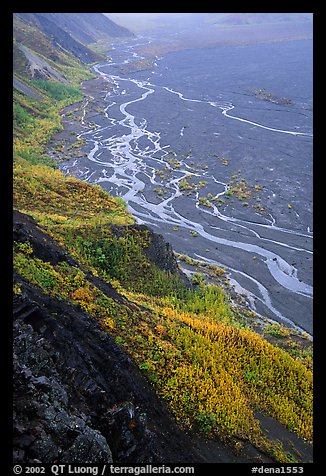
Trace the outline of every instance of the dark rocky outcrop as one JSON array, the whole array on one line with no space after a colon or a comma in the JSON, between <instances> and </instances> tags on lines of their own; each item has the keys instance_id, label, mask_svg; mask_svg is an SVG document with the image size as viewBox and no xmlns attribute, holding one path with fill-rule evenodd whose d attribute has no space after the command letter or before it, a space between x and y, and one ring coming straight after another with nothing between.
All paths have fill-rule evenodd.
<instances>
[{"instance_id":1,"label":"dark rocky outcrop","mask_svg":"<svg viewBox=\"0 0 326 476\"><path fill-rule=\"evenodd\" d=\"M117 345L112 337L103 331L93 319L77 307L44 295L19 277L23 293L14 299L14 462L31 462L35 460L43 462L67 462L96 463L113 461L117 463L184 462L200 462L201 458L192 447L190 438L179 429L165 406L158 398L139 370Z\"/></svg>"},{"instance_id":2,"label":"dark rocky outcrop","mask_svg":"<svg viewBox=\"0 0 326 476\"><path fill-rule=\"evenodd\" d=\"M148 246L144 246L143 250L148 259L160 269L171 273L172 274L178 275L183 279L191 286L190 282L186 276L181 270L178 265L177 260L170 243L166 242L163 235L155 233L146 225L131 225L127 226L113 226L112 231L117 237L121 237L127 232L139 232L147 234Z\"/></svg>"},{"instance_id":3,"label":"dark rocky outcrop","mask_svg":"<svg viewBox=\"0 0 326 476\"><path fill-rule=\"evenodd\" d=\"M171 244L165 241L163 235L157 234L150 230L149 236L150 238L150 242L148 247L143 249L148 258L161 269L167 271L171 272L173 274L181 274L177 261L172 248Z\"/></svg>"},{"instance_id":4,"label":"dark rocky outcrop","mask_svg":"<svg viewBox=\"0 0 326 476\"><path fill-rule=\"evenodd\" d=\"M41 290L27 282L22 276L14 273L14 281L19 283L21 293L14 296L13 306L14 328L13 342L14 408L13 420L14 428L14 462L63 462L98 463L104 462L133 463L201 462L202 458L195 449L189 436L179 429L171 413L158 397L139 369L115 342L114 338L101 329L96 321L76 305L64 300L59 300L43 294ZM64 260L75 266L79 264L38 227L33 218L19 212L14 212L14 241L32 243L35 257L54 264ZM88 277L108 295L117 300L128 302L107 284L89 273ZM152 236L153 252L160 255L159 247L163 246L162 256L171 253L170 247L164 245L162 238Z\"/></svg>"},{"instance_id":5,"label":"dark rocky outcrop","mask_svg":"<svg viewBox=\"0 0 326 476\"><path fill-rule=\"evenodd\" d=\"M102 329L96 320L71 301L56 298L46 295L14 271L14 282L19 288L19 293L13 297L13 463L83 463L148 464L231 462L265 461L257 450L249 444L244 453L239 455L218 440L211 440L209 444L195 429L187 431L181 429L165 403L159 398L151 384L133 361L115 341L113 337ZM38 226L34 218L15 210L13 224L13 239L19 243L29 242L32 246L34 256L53 265L65 261L72 266L79 266L91 283L116 302L133 309L134 304L103 280L85 269ZM181 273L176 262L171 246L145 225L132 225L127 227L115 226L112 231L119 237L127 232L146 233L147 237L145 249L149 259L162 269Z\"/></svg>"},{"instance_id":6,"label":"dark rocky outcrop","mask_svg":"<svg viewBox=\"0 0 326 476\"><path fill-rule=\"evenodd\" d=\"M62 261L66 261L72 265L78 265L78 263L74 260L59 246L56 243L50 236L42 231L32 217L16 210L13 210L13 241L22 243L29 242L33 247L35 256L44 261L49 262L53 265L55 265Z\"/></svg>"}]
</instances>

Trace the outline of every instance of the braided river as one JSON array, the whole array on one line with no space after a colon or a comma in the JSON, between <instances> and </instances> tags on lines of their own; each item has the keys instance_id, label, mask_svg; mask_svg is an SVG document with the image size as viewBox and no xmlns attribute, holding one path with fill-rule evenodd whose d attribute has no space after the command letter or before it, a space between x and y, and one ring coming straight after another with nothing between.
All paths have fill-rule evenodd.
<instances>
[{"instance_id":1,"label":"braided river","mask_svg":"<svg viewBox=\"0 0 326 476\"><path fill-rule=\"evenodd\" d=\"M194 49L170 53L156 59L150 69L129 73L124 69L140 58L136 49L148 39L138 37L110 50L110 59L93 67L94 72L109 86L102 91L100 110L90 118L87 114L88 103L95 98L89 95L83 102L82 130L78 137L86 140L87 156L64 163L61 167L65 173L78 176L87 182L99 184L109 192L124 199L138 223L146 224L170 242L176 252L186 254L195 259L217 264L225 269L236 289L245 295L251 308L259 314L313 335L313 287L312 161L312 43L308 40Z\"/></svg>"}]
</instances>

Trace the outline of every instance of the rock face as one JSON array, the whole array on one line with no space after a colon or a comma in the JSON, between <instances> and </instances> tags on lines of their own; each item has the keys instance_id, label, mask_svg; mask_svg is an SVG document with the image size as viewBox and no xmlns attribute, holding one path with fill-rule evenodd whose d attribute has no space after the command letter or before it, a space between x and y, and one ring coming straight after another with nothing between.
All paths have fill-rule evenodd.
<instances>
[{"instance_id":1,"label":"rock face","mask_svg":"<svg viewBox=\"0 0 326 476\"><path fill-rule=\"evenodd\" d=\"M143 250L148 259L160 269L178 275L191 285L186 276L180 269L178 265L177 260L173 252L173 249L170 243L166 242L163 235L155 233L146 225L130 225L126 227L120 226L112 226L112 232L118 237L123 236L128 231L135 231L146 232L149 244Z\"/></svg>"},{"instance_id":2,"label":"rock face","mask_svg":"<svg viewBox=\"0 0 326 476\"><path fill-rule=\"evenodd\" d=\"M41 310L37 304L32 302L25 296L15 301L14 344L14 437L14 460L20 462L38 460L45 462L59 461L64 462L77 462L82 461L90 463L112 461L111 451L106 440L100 432L92 427L89 417L72 404L71 395L72 387L67 385L67 378L70 377L72 386L75 379L74 373L73 358L68 362L63 358L65 344L63 335L63 327L50 322L46 318L46 312ZM51 346L51 337L55 339L60 334L63 339L61 352L57 349L55 344ZM67 364L65 378L63 378L65 364Z\"/></svg>"},{"instance_id":3,"label":"rock face","mask_svg":"<svg viewBox=\"0 0 326 476\"><path fill-rule=\"evenodd\" d=\"M60 462L99 463L103 462L134 463L201 461L200 455L196 455L187 436L180 431L168 411L153 391L138 369L116 344L112 337L100 329L93 319L76 307L46 296L26 283L22 285L23 293L14 299L14 462Z\"/></svg>"},{"instance_id":4,"label":"rock face","mask_svg":"<svg viewBox=\"0 0 326 476\"><path fill-rule=\"evenodd\" d=\"M171 414L138 368L116 343L114 339L100 328L96 321L76 305L44 295L40 289L25 281L21 276L14 274L14 281L20 283L21 293L14 296L13 351L14 384L13 388L14 462L71 463L99 463L103 462L126 463L163 463L202 462L202 458L194 447L190 437L179 429ZM75 264L57 244L37 226L32 218L18 212L14 216L14 241L28 241L33 244L34 252L39 258L54 263L64 260ZM108 293L112 291L104 281L101 288ZM153 253L159 249L160 237L153 247Z\"/></svg>"},{"instance_id":5,"label":"rock face","mask_svg":"<svg viewBox=\"0 0 326 476\"><path fill-rule=\"evenodd\" d=\"M161 269L170 272L174 274L181 274L171 244L165 241L162 235L154 233L150 230L149 237L150 235L150 243L148 247L143 249L148 258L154 263Z\"/></svg>"}]
</instances>

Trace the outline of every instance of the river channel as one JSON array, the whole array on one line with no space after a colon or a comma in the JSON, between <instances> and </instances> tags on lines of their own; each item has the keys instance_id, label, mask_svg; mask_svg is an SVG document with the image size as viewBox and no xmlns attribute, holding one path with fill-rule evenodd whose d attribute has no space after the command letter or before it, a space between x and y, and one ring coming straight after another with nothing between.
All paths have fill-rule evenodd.
<instances>
[{"instance_id":1,"label":"river channel","mask_svg":"<svg viewBox=\"0 0 326 476\"><path fill-rule=\"evenodd\" d=\"M174 52L157 59L150 70L129 73L123 68L139 59L137 48L143 40L137 39L113 49L107 62L95 65L93 69L110 86L102 97L103 109L90 121L86 113L89 98L85 98L81 137L86 141L87 157L63 163L61 167L65 173L80 176L86 181L99 184L112 194L123 197L138 223L148 224L156 232L161 233L177 252L224 267L238 290L246 294L251 307L258 313L279 322L313 334L312 305L313 300L312 265L313 228L312 223L312 48L309 40L244 46L231 46Z\"/></svg>"}]
</instances>

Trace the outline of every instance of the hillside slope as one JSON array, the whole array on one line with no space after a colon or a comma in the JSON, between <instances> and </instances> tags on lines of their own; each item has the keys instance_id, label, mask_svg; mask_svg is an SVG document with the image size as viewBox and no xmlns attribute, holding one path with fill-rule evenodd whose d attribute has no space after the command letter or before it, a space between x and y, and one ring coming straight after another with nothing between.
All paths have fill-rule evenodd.
<instances>
[{"instance_id":1,"label":"hillside slope","mask_svg":"<svg viewBox=\"0 0 326 476\"><path fill-rule=\"evenodd\" d=\"M14 49L14 73L40 78L62 80L58 75L61 67L69 68L71 62L90 63L103 60L104 56L93 50L89 46L101 41L105 43L108 49L112 37L126 37L134 35L126 29L117 25L102 14L48 13L15 13L13 17Z\"/></svg>"},{"instance_id":2,"label":"hillside slope","mask_svg":"<svg viewBox=\"0 0 326 476\"><path fill-rule=\"evenodd\" d=\"M20 285L20 292L14 296L14 456L15 462L31 462L36 458L44 462L56 461L60 463L103 463L107 462L124 463L205 462L194 448L190 438L178 428L168 409L159 399L138 368L109 334L103 331L96 321L76 304L48 296L16 273L13 280ZM14 238L16 243L32 243L36 257L52 264L65 263L78 266L50 237L42 232L31 218L21 213L14 213ZM113 300L128 303L111 286L90 276Z\"/></svg>"},{"instance_id":3,"label":"hillside slope","mask_svg":"<svg viewBox=\"0 0 326 476\"><path fill-rule=\"evenodd\" d=\"M280 326L266 326L257 333L253 324L256 317L236 307L222 287L198 281L190 283L180 270L172 249L161 237L145 226L137 225L120 197L112 197L101 188L63 174L57 168L57 162L47 151L50 138L55 145L56 134L62 130L62 114L79 113L84 99L80 86L82 81L93 77L78 59L69 52L60 52L44 31L17 18L16 46L23 45L56 70L63 78L32 75L26 70L26 56L16 56L16 86L13 97L14 139L14 369L15 374L14 401L14 462L111 462L115 463L256 461L307 462L312 460L312 370L311 347L303 338ZM66 148L73 160L79 157L82 142L69 133L71 143Z\"/></svg>"},{"instance_id":4,"label":"hillside slope","mask_svg":"<svg viewBox=\"0 0 326 476\"><path fill-rule=\"evenodd\" d=\"M116 37L130 37L134 35L127 29L118 25L101 13L18 13L17 15L21 18L32 23L37 26L48 35L55 34L54 39L59 41L63 31L77 41L85 45L96 42L98 39Z\"/></svg>"},{"instance_id":5,"label":"hillside slope","mask_svg":"<svg viewBox=\"0 0 326 476\"><path fill-rule=\"evenodd\" d=\"M204 440L197 433L182 431L168 408L158 397L150 382L125 352L123 346L117 344L119 335L114 338L103 327L103 323L83 310L81 302L49 296L45 274L42 279L44 290L26 278L26 268L21 274L14 272L15 293L13 301L14 325L14 461L20 463L28 463L37 459L43 462L75 463L156 463L246 462L253 459L269 461L266 457L249 445L241 455L234 454L232 450L218 441L212 442L211 448L202 454ZM20 253L42 262L44 267L55 266L74 268L80 275L85 274L87 280L117 306L132 313L149 313L149 308L144 309L128 299L110 285L85 269L38 226L30 216L14 211L13 232L16 253ZM175 259L162 239L152 234L155 249L162 259L151 258L166 268L169 262L173 273L177 267ZM168 259L162 260L163 254Z\"/></svg>"}]
</instances>

